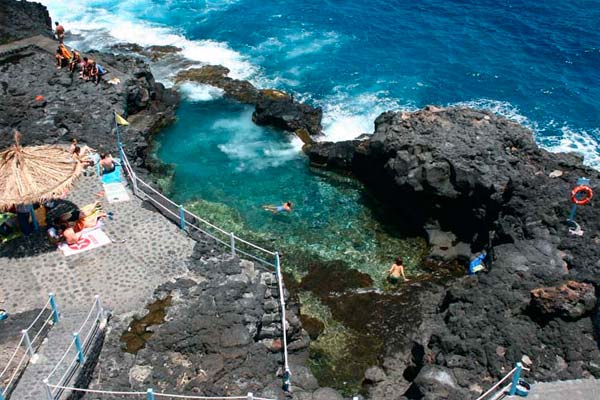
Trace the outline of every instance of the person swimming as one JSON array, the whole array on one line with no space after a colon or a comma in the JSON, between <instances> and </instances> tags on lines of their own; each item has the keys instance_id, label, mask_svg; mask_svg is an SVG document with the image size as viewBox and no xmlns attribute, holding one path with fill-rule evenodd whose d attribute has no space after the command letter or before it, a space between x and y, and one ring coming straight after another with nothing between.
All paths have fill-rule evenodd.
<instances>
[{"instance_id":1,"label":"person swimming","mask_svg":"<svg viewBox=\"0 0 600 400\"><path fill-rule=\"evenodd\" d=\"M288 201L279 206L271 205L265 205L264 204L263 209L271 212L274 213L291 212L292 210L292 203Z\"/></svg>"}]
</instances>

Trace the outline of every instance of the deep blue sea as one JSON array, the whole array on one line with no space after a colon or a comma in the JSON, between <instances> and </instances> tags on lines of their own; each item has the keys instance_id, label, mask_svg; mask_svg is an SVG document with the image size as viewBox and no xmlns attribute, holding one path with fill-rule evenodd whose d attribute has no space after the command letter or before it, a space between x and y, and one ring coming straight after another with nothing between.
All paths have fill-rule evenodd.
<instances>
[{"instance_id":1,"label":"deep blue sea","mask_svg":"<svg viewBox=\"0 0 600 400\"><path fill-rule=\"evenodd\" d=\"M379 0L177 0L92 0L84 1L44 0L52 15L75 35L68 42L81 49L102 48L121 42L179 46L188 63L154 65L156 77L169 86L180 65L222 64L230 68L232 77L248 79L260 87L272 87L294 93L295 97L323 108L326 140L348 139L373 130L373 121L380 112L392 109L412 110L429 104L444 105L463 104L492 110L531 127L539 144L552 151L577 151L585 156L585 163L600 170L600 0L527 1L483 0L475 2L452 0L389 1ZM192 83L180 86L185 99L180 109L177 123L160 134L158 157L176 166L172 195L181 202L199 198L227 208L248 229L308 248L327 258L347 258L353 266L372 271L388 263L400 247L392 230L375 219L355 183L333 179L310 170L299 151L299 140L251 124L251 109L222 99L220 91ZM295 202L295 212L286 219L265 214L259 206L288 200Z\"/></svg>"}]
</instances>

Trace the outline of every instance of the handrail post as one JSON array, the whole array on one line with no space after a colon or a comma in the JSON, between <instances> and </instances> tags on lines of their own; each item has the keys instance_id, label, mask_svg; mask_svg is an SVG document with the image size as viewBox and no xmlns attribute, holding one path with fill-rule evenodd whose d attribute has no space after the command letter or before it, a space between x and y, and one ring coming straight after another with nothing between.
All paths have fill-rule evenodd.
<instances>
[{"instance_id":1,"label":"handrail post","mask_svg":"<svg viewBox=\"0 0 600 400\"><path fill-rule=\"evenodd\" d=\"M76 346L77 354L79 363L82 364L85 362L85 357L78 332L74 332L73 334L75 346Z\"/></svg>"},{"instance_id":2,"label":"handrail post","mask_svg":"<svg viewBox=\"0 0 600 400\"><path fill-rule=\"evenodd\" d=\"M34 352L32 346L32 344L29 337L28 333L29 332L25 329L21 331L22 334L28 351L30 355L30 357L33 357L34 356Z\"/></svg>"},{"instance_id":3,"label":"handrail post","mask_svg":"<svg viewBox=\"0 0 600 400\"><path fill-rule=\"evenodd\" d=\"M277 277L278 280L279 278L279 273L280 263L279 252L275 252L275 266Z\"/></svg>"},{"instance_id":4,"label":"handrail post","mask_svg":"<svg viewBox=\"0 0 600 400\"><path fill-rule=\"evenodd\" d=\"M509 390L509 395L515 395L517 388L518 382L519 382L522 369L522 365L521 362L517 362L516 365L516 370L513 376L512 382L511 386Z\"/></svg>"},{"instance_id":5,"label":"handrail post","mask_svg":"<svg viewBox=\"0 0 600 400\"><path fill-rule=\"evenodd\" d=\"M252 391L251 393L250 391L247 395L247 400L253 400L254 398ZM2 400L1 398L0 400Z\"/></svg>"},{"instance_id":6,"label":"handrail post","mask_svg":"<svg viewBox=\"0 0 600 400\"><path fill-rule=\"evenodd\" d=\"M147 390L147 400L155 400L155 398L154 394L153 389L149 388Z\"/></svg>"},{"instance_id":7,"label":"handrail post","mask_svg":"<svg viewBox=\"0 0 600 400\"><path fill-rule=\"evenodd\" d=\"M58 308L56 302L55 296L53 293L49 293L50 303L50 304L52 311L53 321L55 324L58 323L60 319L59 314Z\"/></svg>"},{"instance_id":8,"label":"handrail post","mask_svg":"<svg viewBox=\"0 0 600 400\"><path fill-rule=\"evenodd\" d=\"M232 231L230 234L230 243L232 257L236 255L235 242L235 235Z\"/></svg>"},{"instance_id":9,"label":"handrail post","mask_svg":"<svg viewBox=\"0 0 600 400\"><path fill-rule=\"evenodd\" d=\"M283 378L283 389L286 393L287 392L290 390L291 380L291 374L290 370L286 367L286 370L284 371ZM284 335L286 334L284 330Z\"/></svg>"},{"instance_id":10,"label":"handrail post","mask_svg":"<svg viewBox=\"0 0 600 400\"><path fill-rule=\"evenodd\" d=\"M186 228L186 224L184 210L183 204L179 206L180 225L181 230L185 230Z\"/></svg>"},{"instance_id":11,"label":"handrail post","mask_svg":"<svg viewBox=\"0 0 600 400\"><path fill-rule=\"evenodd\" d=\"M0 400L4 400L3 391L1 386L0 389Z\"/></svg>"},{"instance_id":12,"label":"handrail post","mask_svg":"<svg viewBox=\"0 0 600 400\"><path fill-rule=\"evenodd\" d=\"M99 295L95 295L95 298L96 306L98 310L98 316L101 316L104 310L103 309L103 308L100 297Z\"/></svg>"},{"instance_id":13,"label":"handrail post","mask_svg":"<svg viewBox=\"0 0 600 400\"><path fill-rule=\"evenodd\" d=\"M48 379L44 379L43 381L45 388L46 395L48 400L53 400L53 397L52 392L48 384Z\"/></svg>"}]
</instances>

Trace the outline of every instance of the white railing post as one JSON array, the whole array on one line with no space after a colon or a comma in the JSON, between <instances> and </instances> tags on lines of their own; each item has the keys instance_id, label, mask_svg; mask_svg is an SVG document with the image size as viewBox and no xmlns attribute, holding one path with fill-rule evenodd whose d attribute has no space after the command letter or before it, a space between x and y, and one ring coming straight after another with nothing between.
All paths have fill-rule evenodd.
<instances>
[{"instance_id":1,"label":"white railing post","mask_svg":"<svg viewBox=\"0 0 600 400\"><path fill-rule=\"evenodd\" d=\"M247 400L253 400L254 398L253 393L249 392L247 395Z\"/></svg>"},{"instance_id":2,"label":"white railing post","mask_svg":"<svg viewBox=\"0 0 600 400\"><path fill-rule=\"evenodd\" d=\"M184 209L183 205L180 205L179 208L180 226L181 230L185 230L186 229L186 225Z\"/></svg>"},{"instance_id":3,"label":"white railing post","mask_svg":"<svg viewBox=\"0 0 600 400\"><path fill-rule=\"evenodd\" d=\"M60 319L59 314L58 308L57 306L55 297L53 293L49 293L50 302L51 310L52 308L53 321L54 323L58 323Z\"/></svg>"},{"instance_id":4,"label":"white railing post","mask_svg":"<svg viewBox=\"0 0 600 400\"><path fill-rule=\"evenodd\" d=\"M34 353L30 339L28 333L28 332L26 329L21 331L22 334L28 351L30 356L30 357L34 357Z\"/></svg>"},{"instance_id":5,"label":"white railing post","mask_svg":"<svg viewBox=\"0 0 600 400\"><path fill-rule=\"evenodd\" d=\"M232 231L230 234L230 243L232 257L236 255L235 242L235 235Z\"/></svg>"},{"instance_id":6,"label":"white railing post","mask_svg":"<svg viewBox=\"0 0 600 400\"><path fill-rule=\"evenodd\" d=\"M100 317L104 311L103 308L100 297L99 295L95 295L95 303L98 310L98 317Z\"/></svg>"},{"instance_id":7,"label":"white railing post","mask_svg":"<svg viewBox=\"0 0 600 400\"><path fill-rule=\"evenodd\" d=\"M43 381L45 389L47 400L53 400L53 397L52 392L50 388L48 383L48 379L44 379Z\"/></svg>"},{"instance_id":8,"label":"white railing post","mask_svg":"<svg viewBox=\"0 0 600 400\"><path fill-rule=\"evenodd\" d=\"M132 183L132 188L133 194L137 196L138 191L137 182L137 178L133 171L130 170L130 176Z\"/></svg>"}]
</instances>

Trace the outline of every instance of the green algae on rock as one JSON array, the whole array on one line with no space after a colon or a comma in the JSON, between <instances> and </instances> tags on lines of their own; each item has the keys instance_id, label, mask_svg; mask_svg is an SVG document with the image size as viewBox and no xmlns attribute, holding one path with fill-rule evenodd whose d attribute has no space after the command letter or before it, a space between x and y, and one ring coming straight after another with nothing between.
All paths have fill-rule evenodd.
<instances>
[{"instance_id":1,"label":"green algae on rock","mask_svg":"<svg viewBox=\"0 0 600 400\"><path fill-rule=\"evenodd\" d=\"M133 320L130 324L128 330L123 333L120 339L124 344L124 351L130 353L135 354L141 349L142 349L153 334L149 327L159 325L165 322L165 317L167 312L167 308L171 305L172 298L171 294L163 299L158 299L154 302L146 306L148 313L141 318Z\"/></svg>"}]
</instances>

